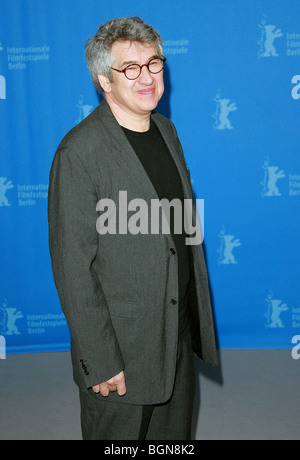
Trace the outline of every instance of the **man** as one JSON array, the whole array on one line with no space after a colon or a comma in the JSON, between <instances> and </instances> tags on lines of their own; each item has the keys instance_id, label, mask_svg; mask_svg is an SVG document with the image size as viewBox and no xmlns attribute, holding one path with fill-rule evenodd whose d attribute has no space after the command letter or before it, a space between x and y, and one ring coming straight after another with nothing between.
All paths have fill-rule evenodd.
<instances>
[{"instance_id":1,"label":"man","mask_svg":"<svg viewBox=\"0 0 300 460\"><path fill-rule=\"evenodd\" d=\"M154 111L164 91L163 74L164 61L162 43L158 33L138 17L115 19L101 26L94 37L86 42L86 55L89 69L96 88L104 92L104 100L90 115L67 134L58 148L51 168L49 190L49 239L54 277L63 310L70 328L74 379L80 390L82 439L130 440L141 439L190 439L194 392L194 371L193 350L206 362L216 365L216 352L206 270L201 244L186 245L186 227L180 232L184 218L170 212L168 219L170 232L163 232L161 226L155 227L152 217L144 215L154 202L192 201L192 188L180 143L172 123ZM139 230L136 215L148 226ZM138 202L143 212L132 214ZM163 213L169 210L163 205Z\"/></svg>"}]
</instances>

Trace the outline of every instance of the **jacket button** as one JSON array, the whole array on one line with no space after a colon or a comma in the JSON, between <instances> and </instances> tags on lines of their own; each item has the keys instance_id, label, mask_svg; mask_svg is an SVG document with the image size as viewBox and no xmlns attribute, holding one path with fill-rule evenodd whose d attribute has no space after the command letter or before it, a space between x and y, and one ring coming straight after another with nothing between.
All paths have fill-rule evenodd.
<instances>
[{"instance_id":1,"label":"jacket button","mask_svg":"<svg viewBox=\"0 0 300 460\"><path fill-rule=\"evenodd\" d=\"M174 248L170 248L170 252L174 255L176 254L176 252Z\"/></svg>"},{"instance_id":2,"label":"jacket button","mask_svg":"<svg viewBox=\"0 0 300 460\"><path fill-rule=\"evenodd\" d=\"M177 301L175 299L171 299L171 303L174 305L178 304L177 303Z\"/></svg>"}]
</instances>

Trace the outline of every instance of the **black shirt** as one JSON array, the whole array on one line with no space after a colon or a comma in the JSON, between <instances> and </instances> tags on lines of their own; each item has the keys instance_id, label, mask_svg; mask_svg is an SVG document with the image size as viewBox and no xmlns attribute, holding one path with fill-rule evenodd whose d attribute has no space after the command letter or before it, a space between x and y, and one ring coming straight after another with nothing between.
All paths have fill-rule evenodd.
<instances>
[{"instance_id":1,"label":"black shirt","mask_svg":"<svg viewBox=\"0 0 300 460\"><path fill-rule=\"evenodd\" d=\"M170 208L170 229L175 246L178 259L178 276L179 298L179 334L185 329L189 322L187 295L190 276L189 248L185 243L186 235L184 231L184 223L183 219L184 213L184 200L181 180L177 168L169 151L163 139L154 122L151 119L150 128L147 132L136 132L123 128L123 130L145 170L155 189L160 200L164 198L170 202L175 198L180 199L182 204L181 219L182 229L181 233L174 233L174 214L172 205Z\"/></svg>"}]
</instances>

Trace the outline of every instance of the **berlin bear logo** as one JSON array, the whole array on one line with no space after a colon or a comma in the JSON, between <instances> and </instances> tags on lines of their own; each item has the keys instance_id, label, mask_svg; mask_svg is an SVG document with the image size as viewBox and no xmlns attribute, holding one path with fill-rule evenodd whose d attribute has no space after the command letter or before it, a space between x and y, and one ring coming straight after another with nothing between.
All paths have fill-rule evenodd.
<instances>
[{"instance_id":1,"label":"berlin bear logo","mask_svg":"<svg viewBox=\"0 0 300 460\"><path fill-rule=\"evenodd\" d=\"M17 309L16 308L8 307L8 303L6 299L4 299L4 300L1 307L0 305L0 333L7 336L8 335L19 335L20 333L18 329L15 324L17 320L23 318L23 315L21 311L17 311Z\"/></svg>"},{"instance_id":2,"label":"berlin bear logo","mask_svg":"<svg viewBox=\"0 0 300 460\"><path fill-rule=\"evenodd\" d=\"M11 206L6 196L6 191L10 189L14 188L14 186L11 181L7 181L7 178L3 177L0 177L0 207L7 206Z\"/></svg>"},{"instance_id":3,"label":"berlin bear logo","mask_svg":"<svg viewBox=\"0 0 300 460\"><path fill-rule=\"evenodd\" d=\"M261 182L262 187L263 185L262 196L266 197L273 196L281 196L277 183L278 179L285 178L285 174L283 170L280 170L278 166L270 165L270 161L268 157L264 162L262 167L264 170L264 178Z\"/></svg>"},{"instance_id":4,"label":"berlin bear logo","mask_svg":"<svg viewBox=\"0 0 300 460\"><path fill-rule=\"evenodd\" d=\"M283 36L281 29L277 28L276 29L276 25L266 24L266 18L264 17L259 25L262 30L260 39L257 43L260 45L260 49L258 55L259 58L266 57L275 57L279 56L275 47L274 44L275 39Z\"/></svg>"},{"instance_id":5,"label":"berlin bear logo","mask_svg":"<svg viewBox=\"0 0 300 460\"><path fill-rule=\"evenodd\" d=\"M242 245L238 237L236 239L234 235L226 234L226 232L224 226L218 235L221 240L220 248L217 251L219 254L218 264L237 264L237 262L233 253L233 249Z\"/></svg>"},{"instance_id":6,"label":"berlin bear logo","mask_svg":"<svg viewBox=\"0 0 300 460\"><path fill-rule=\"evenodd\" d=\"M227 98L222 98L219 91L214 99L216 103L216 112L212 115L215 120L214 129L222 130L229 129L234 129L228 117L231 112L237 110L236 104Z\"/></svg>"},{"instance_id":7,"label":"berlin bear logo","mask_svg":"<svg viewBox=\"0 0 300 460\"><path fill-rule=\"evenodd\" d=\"M274 299L273 296L272 292L269 292L266 299L264 300L267 302L268 306L267 313L266 311L265 316L267 319L265 325L266 328L283 328L285 327L280 316L282 312L290 310L289 309L286 303L282 303L282 299Z\"/></svg>"}]
</instances>

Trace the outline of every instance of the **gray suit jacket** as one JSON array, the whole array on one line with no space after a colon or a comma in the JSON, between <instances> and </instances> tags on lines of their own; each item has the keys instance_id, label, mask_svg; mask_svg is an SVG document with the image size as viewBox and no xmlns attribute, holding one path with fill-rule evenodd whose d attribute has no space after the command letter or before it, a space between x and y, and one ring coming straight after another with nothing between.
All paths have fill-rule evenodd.
<instances>
[{"instance_id":1,"label":"gray suit jacket","mask_svg":"<svg viewBox=\"0 0 300 460\"><path fill-rule=\"evenodd\" d=\"M164 403L171 395L175 376L178 321L178 306L172 300L178 298L177 256L170 250L174 245L171 234L140 234L122 233L99 235L96 228L96 222L99 216L95 206L100 199L109 198L118 204L120 191L127 191L127 201L140 197L147 202L150 210L150 200L158 198L153 186L105 100L88 116L64 137L56 152L50 174L48 206L49 232L49 242L54 278L61 304L70 329L74 380L82 391L88 391L93 386L107 380L124 369L127 389L126 396L120 397L114 392L107 397L113 401L140 404ZM213 365L217 364L215 340L205 263L201 245L192 246L195 281L191 289L191 299L190 306L196 333L194 337L194 349L200 358ZM155 111L151 116L165 140L180 174L185 198L193 198L189 174L175 128L171 122Z\"/></svg>"}]
</instances>

